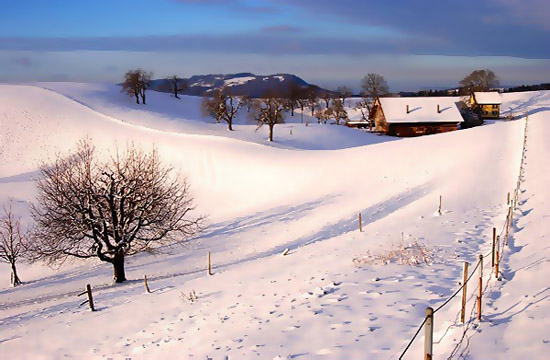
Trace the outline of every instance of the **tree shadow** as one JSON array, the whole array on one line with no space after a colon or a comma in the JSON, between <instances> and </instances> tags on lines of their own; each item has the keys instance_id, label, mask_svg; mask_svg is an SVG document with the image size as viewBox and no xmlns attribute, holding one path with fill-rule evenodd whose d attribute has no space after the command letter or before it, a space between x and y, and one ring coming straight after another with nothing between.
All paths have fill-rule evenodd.
<instances>
[{"instance_id":1,"label":"tree shadow","mask_svg":"<svg viewBox=\"0 0 550 360\"><path fill-rule=\"evenodd\" d=\"M513 317L525 311L532 306L537 304L545 300L550 298L550 295L547 295L542 298L536 301L526 304L523 308L516 311L506 316L502 316L508 313L522 303L518 301L513 305L499 313L487 315L485 317L494 324L497 325L508 323L512 320Z\"/></svg>"}]
</instances>

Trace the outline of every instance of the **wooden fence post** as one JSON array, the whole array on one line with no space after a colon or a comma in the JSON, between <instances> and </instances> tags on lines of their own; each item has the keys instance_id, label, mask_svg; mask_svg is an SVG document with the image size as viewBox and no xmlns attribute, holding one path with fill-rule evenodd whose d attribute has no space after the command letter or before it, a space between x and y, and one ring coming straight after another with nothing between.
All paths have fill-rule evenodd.
<instances>
[{"instance_id":1,"label":"wooden fence post","mask_svg":"<svg viewBox=\"0 0 550 360\"><path fill-rule=\"evenodd\" d=\"M433 308L427 306L426 311L425 334L425 360L433 360L433 328L434 314Z\"/></svg>"},{"instance_id":2,"label":"wooden fence post","mask_svg":"<svg viewBox=\"0 0 550 360\"><path fill-rule=\"evenodd\" d=\"M483 255L479 254L479 288L477 306L477 318L480 322L481 321L481 317L482 299L483 289L482 291L483 280L482 282L483 276Z\"/></svg>"},{"instance_id":3,"label":"wooden fence post","mask_svg":"<svg viewBox=\"0 0 550 360\"><path fill-rule=\"evenodd\" d=\"M150 289L148 285L147 277L148 276L144 275L144 286L146 290L147 293L151 293Z\"/></svg>"},{"instance_id":4,"label":"wooden fence post","mask_svg":"<svg viewBox=\"0 0 550 360\"><path fill-rule=\"evenodd\" d=\"M498 279L499 267L499 258L498 260L499 255L499 251L497 249L496 254L497 259L496 257L495 270L495 278Z\"/></svg>"},{"instance_id":5,"label":"wooden fence post","mask_svg":"<svg viewBox=\"0 0 550 360\"><path fill-rule=\"evenodd\" d=\"M90 284L87 284L86 287L86 291L87 293L89 306L91 311L95 311L95 307L94 306L92 292Z\"/></svg>"},{"instance_id":6,"label":"wooden fence post","mask_svg":"<svg viewBox=\"0 0 550 360\"><path fill-rule=\"evenodd\" d=\"M359 229L361 233L363 231L362 226L362 214L360 213L358 214L359 224Z\"/></svg>"},{"instance_id":7,"label":"wooden fence post","mask_svg":"<svg viewBox=\"0 0 550 360\"><path fill-rule=\"evenodd\" d=\"M498 280L499 266L500 258L499 260L500 240L500 236L497 236L497 245L495 257L495 268L494 266L495 272L495 278L497 278Z\"/></svg>"},{"instance_id":8,"label":"wooden fence post","mask_svg":"<svg viewBox=\"0 0 550 360\"><path fill-rule=\"evenodd\" d=\"M462 299L461 318L461 322L464 323L465 321L466 304L467 298L467 289L468 269L468 262L465 261L463 265L463 284Z\"/></svg>"},{"instance_id":9,"label":"wooden fence post","mask_svg":"<svg viewBox=\"0 0 550 360\"><path fill-rule=\"evenodd\" d=\"M211 252L209 251L207 255L207 273L208 275L212 275L211 260Z\"/></svg>"},{"instance_id":10,"label":"wooden fence post","mask_svg":"<svg viewBox=\"0 0 550 360\"><path fill-rule=\"evenodd\" d=\"M493 269L495 262L495 251L496 233L496 229L497 228L493 227L493 231L492 248L492 262L491 260L492 267Z\"/></svg>"},{"instance_id":11,"label":"wooden fence post","mask_svg":"<svg viewBox=\"0 0 550 360\"><path fill-rule=\"evenodd\" d=\"M508 245L508 241L510 228L510 221L511 215L510 217L511 212L509 207L508 209L508 214L506 216L506 245Z\"/></svg>"}]
</instances>

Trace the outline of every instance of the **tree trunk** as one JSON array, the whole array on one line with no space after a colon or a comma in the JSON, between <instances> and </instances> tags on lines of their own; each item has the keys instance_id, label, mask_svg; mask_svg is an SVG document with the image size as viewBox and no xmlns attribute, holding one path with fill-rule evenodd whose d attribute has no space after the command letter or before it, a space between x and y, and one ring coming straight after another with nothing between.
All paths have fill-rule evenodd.
<instances>
[{"instance_id":1,"label":"tree trunk","mask_svg":"<svg viewBox=\"0 0 550 360\"><path fill-rule=\"evenodd\" d=\"M272 142L273 140L273 129L274 125L270 124L269 127L269 141Z\"/></svg>"},{"instance_id":2,"label":"tree trunk","mask_svg":"<svg viewBox=\"0 0 550 360\"><path fill-rule=\"evenodd\" d=\"M115 256L113 260L114 274L114 281L117 283L122 283L126 281L124 265L124 254L122 250L120 250Z\"/></svg>"},{"instance_id":3,"label":"tree trunk","mask_svg":"<svg viewBox=\"0 0 550 360\"><path fill-rule=\"evenodd\" d=\"M21 281L18 276L15 263L16 262L12 263L11 264L11 282L12 286L16 286L21 284Z\"/></svg>"},{"instance_id":4,"label":"tree trunk","mask_svg":"<svg viewBox=\"0 0 550 360\"><path fill-rule=\"evenodd\" d=\"M227 120L228 127L228 131L233 131L232 123L232 119L228 121Z\"/></svg>"},{"instance_id":5,"label":"tree trunk","mask_svg":"<svg viewBox=\"0 0 550 360\"><path fill-rule=\"evenodd\" d=\"M139 94L138 93L134 93L136 99L136 103L139 104L140 104L139 99Z\"/></svg>"},{"instance_id":6,"label":"tree trunk","mask_svg":"<svg viewBox=\"0 0 550 360\"><path fill-rule=\"evenodd\" d=\"M176 83L174 89L174 95L176 99L179 99L178 95L177 82Z\"/></svg>"},{"instance_id":7,"label":"tree trunk","mask_svg":"<svg viewBox=\"0 0 550 360\"><path fill-rule=\"evenodd\" d=\"M145 106L146 104L146 102L145 89L144 88L141 92L142 102Z\"/></svg>"}]
</instances>

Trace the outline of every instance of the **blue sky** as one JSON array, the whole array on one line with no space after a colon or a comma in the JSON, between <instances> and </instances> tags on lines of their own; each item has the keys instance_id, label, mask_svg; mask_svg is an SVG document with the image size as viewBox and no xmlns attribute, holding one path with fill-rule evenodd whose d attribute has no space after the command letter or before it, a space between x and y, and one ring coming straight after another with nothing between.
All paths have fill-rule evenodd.
<instances>
[{"instance_id":1,"label":"blue sky","mask_svg":"<svg viewBox=\"0 0 550 360\"><path fill-rule=\"evenodd\" d=\"M361 77L370 71L384 74L393 90L454 86L470 71L480 68L492 68L505 84L550 82L550 23L546 18L550 13L550 0L418 0L414 1L292 0L93 0L0 0L3 15L0 24L0 81L99 81L118 82L125 71L134 67L144 67L160 78L174 73L183 76L207 73L253 72L262 74L288 72L295 73L308 81L329 87L346 85L357 88Z\"/></svg>"}]
</instances>

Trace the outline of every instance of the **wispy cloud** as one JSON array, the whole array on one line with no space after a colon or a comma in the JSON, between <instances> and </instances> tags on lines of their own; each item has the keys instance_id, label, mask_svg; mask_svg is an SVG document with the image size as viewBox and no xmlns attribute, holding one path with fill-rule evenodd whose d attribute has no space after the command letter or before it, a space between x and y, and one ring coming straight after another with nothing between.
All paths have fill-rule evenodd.
<instances>
[{"instance_id":1,"label":"wispy cloud","mask_svg":"<svg viewBox=\"0 0 550 360\"><path fill-rule=\"evenodd\" d=\"M330 0L272 0L302 9L306 13L321 17L327 20L331 19L345 23L353 22L359 25L374 25L408 34L411 40L410 48L416 47L415 40L423 39L434 44L433 51L437 52L436 40L442 45L440 54L448 54L446 48L455 48L455 52L470 55L506 55L533 58L550 58L550 46L540 46L550 42L550 23L547 18L550 11L550 2L546 0L446 0L400 1L382 2L375 0L341 0L337 2ZM337 34L338 38L346 34Z\"/></svg>"},{"instance_id":2,"label":"wispy cloud","mask_svg":"<svg viewBox=\"0 0 550 360\"><path fill-rule=\"evenodd\" d=\"M270 26L262 28L261 31L265 33L297 33L302 32L303 29L298 27L287 25L280 25L276 26Z\"/></svg>"},{"instance_id":3,"label":"wispy cloud","mask_svg":"<svg viewBox=\"0 0 550 360\"><path fill-rule=\"evenodd\" d=\"M376 37L359 38L355 37L305 37L295 36L290 30L286 31L271 31L254 34L210 35L143 36L125 37L47 38L0 37L0 50L54 51L78 51L82 50L101 51L158 51L183 52L264 54L277 55L301 55L305 54L338 55L408 54L419 55L503 56L512 56L524 58L550 58L550 47L540 46L541 42L536 47L530 42L521 40L518 36L510 35L506 39L494 38L490 43L486 37L463 42L458 46L454 40L438 37L418 36L414 38Z\"/></svg>"}]
</instances>

